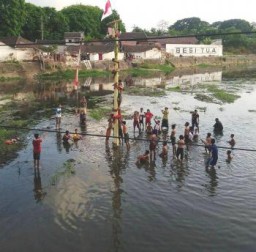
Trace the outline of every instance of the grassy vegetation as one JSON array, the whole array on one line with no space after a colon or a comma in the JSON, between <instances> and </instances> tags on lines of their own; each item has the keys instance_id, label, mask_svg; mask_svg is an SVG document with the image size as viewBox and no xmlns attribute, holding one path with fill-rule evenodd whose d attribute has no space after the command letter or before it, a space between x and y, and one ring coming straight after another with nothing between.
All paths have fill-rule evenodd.
<instances>
[{"instance_id":1,"label":"grassy vegetation","mask_svg":"<svg viewBox=\"0 0 256 252\"><path fill-rule=\"evenodd\" d=\"M198 64L197 67L201 68L205 68L213 66L209 64L201 63L203 64Z\"/></svg>"},{"instance_id":2,"label":"grassy vegetation","mask_svg":"<svg viewBox=\"0 0 256 252\"><path fill-rule=\"evenodd\" d=\"M170 87L166 89L167 91L180 92L181 90L180 86L176 86L174 87Z\"/></svg>"},{"instance_id":3,"label":"grassy vegetation","mask_svg":"<svg viewBox=\"0 0 256 252\"><path fill-rule=\"evenodd\" d=\"M90 109L89 111L89 115L96 120L100 120L105 117L106 117L111 113L111 109L109 108L100 107L102 108L97 107L99 108Z\"/></svg>"},{"instance_id":4,"label":"grassy vegetation","mask_svg":"<svg viewBox=\"0 0 256 252\"><path fill-rule=\"evenodd\" d=\"M158 89L145 88L139 87L131 87L128 89L126 89L126 94L133 95L143 96L158 97L165 96L166 94L164 90Z\"/></svg>"},{"instance_id":5,"label":"grassy vegetation","mask_svg":"<svg viewBox=\"0 0 256 252\"><path fill-rule=\"evenodd\" d=\"M174 67L168 64L155 64L145 63L139 66L143 69L157 70L163 72L167 74L172 72L174 69Z\"/></svg>"},{"instance_id":6,"label":"grassy vegetation","mask_svg":"<svg viewBox=\"0 0 256 252\"><path fill-rule=\"evenodd\" d=\"M63 70L59 70L54 72L48 73L43 73L38 75L38 78L44 80L50 79L53 80L61 80L65 79L67 80L74 79L75 74L75 70L69 69L64 71ZM111 74L111 72L102 70L79 70L79 77L83 78L90 77L109 77Z\"/></svg>"},{"instance_id":7,"label":"grassy vegetation","mask_svg":"<svg viewBox=\"0 0 256 252\"><path fill-rule=\"evenodd\" d=\"M5 82L17 80L22 80L22 78L18 76L10 77L8 77L0 76L0 82Z\"/></svg>"},{"instance_id":8,"label":"grassy vegetation","mask_svg":"<svg viewBox=\"0 0 256 252\"><path fill-rule=\"evenodd\" d=\"M229 103L233 103L234 101L240 97L240 96L230 93L222 89L220 89L216 86L214 85L211 85L207 86L207 88L208 92L212 93L213 96L217 99L223 102Z\"/></svg>"}]
</instances>

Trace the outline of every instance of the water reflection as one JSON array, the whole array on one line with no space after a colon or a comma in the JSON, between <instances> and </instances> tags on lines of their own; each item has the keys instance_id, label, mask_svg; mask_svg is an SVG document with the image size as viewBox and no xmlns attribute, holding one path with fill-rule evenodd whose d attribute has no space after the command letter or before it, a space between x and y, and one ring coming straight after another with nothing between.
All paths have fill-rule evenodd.
<instances>
[{"instance_id":1,"label":"water reflection","mask_svg":"<svg viewBox=\"0 0 256 252\"><path fill-rule=\"evenodd\" d=\"M121 246L120 237L122 234L122 210L123 212L122 205L122 195L124 192L122 188L123 179L122 176L122 172L125 172L126 168L128 164L129 153L127 150L124 155L123 149L114 146L111 150L107 142L105 148L105 152L106 161L108 162L110 170L109 171L111 176L113 180L113 184L114 186L112 190L112 206L113 210L112 223L113 245L114 251L119 251Z\"/></svg>"},{"instance_id":2,"label":"water reflection","mask_svg":"<svg viewBox=\"0 0 256 252\"><path fill-rule=\"evenodd\" d=\"M62 135L60 131L57 131L56 134L56 139L57 149L60 154L62 151Z\"/></svg>"},{"instance_id":3,"label":"water reflection","mask_svg":"<svg viewBox=\"0 0 256 252\"><path fill-rule=\"evenodd\" d=\"M41 180L40 172L39 168L34 168L34 197L37 203L38 203L43 200L46 195L46 192L43 192L43 190Z\"/></svg>"},{"instance_id":4,"label":"water reflection","mask_svg":"<svg viewBox=\"0 0 256 252\"><path fill-rule=\"evenodd\" d=\"M216 189L218 185L218 177L216 171L216 169L214 168L208 168L210 167L206 168L206 171L209 176L210 180L208 185L206 184L205 186L208 191L210 196L215 196L216 194Z\"/></svg>"}]
</instances>

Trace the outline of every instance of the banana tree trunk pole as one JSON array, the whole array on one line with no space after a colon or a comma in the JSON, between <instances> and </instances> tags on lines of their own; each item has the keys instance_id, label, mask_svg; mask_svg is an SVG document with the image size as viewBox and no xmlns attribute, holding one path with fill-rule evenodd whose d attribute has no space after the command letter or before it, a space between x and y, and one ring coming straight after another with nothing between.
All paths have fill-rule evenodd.
<instances>
[{"instance_id":1,"label":"banana tree trunk pole","mask_svg":"<svg viewBox=\"0 0 256 252\"><path fill-rule=\"evenodd\" d=\"M119 71L119 64L118 55L119 51L118 32L118 22L117 19L114 23L115 39L115 47L114 54L115 52L114 69L114 108L113 106L115 120L114 123L114 135L113 133L114 139L114 144L118 147L120 143L119 138L119 121L118 117L119 113L118 112L119 108L118 103L118 94L119 90L118 89Z\"/></svg>"}]
</instances>

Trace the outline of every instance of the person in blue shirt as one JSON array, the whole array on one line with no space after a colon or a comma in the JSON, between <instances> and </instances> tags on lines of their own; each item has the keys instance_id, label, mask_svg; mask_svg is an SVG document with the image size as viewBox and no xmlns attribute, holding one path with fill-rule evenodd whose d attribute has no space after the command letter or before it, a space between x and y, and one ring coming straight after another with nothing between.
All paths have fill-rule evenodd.
<instances>
[{"instance_id":1,"label":"person in blue shirt","mask_svg":"<svg viewBox=\"0 0 256 252\"><path fill-rule=\"evenodd\" d=\"M215 168L213 167L217 164L218 156L218 148L215 143L215 139L211 139L211 146L210 144L209 148L211 155L211 157L207 160L206 167L212 166L210 167Z\"/></svg>"}]
</instances>

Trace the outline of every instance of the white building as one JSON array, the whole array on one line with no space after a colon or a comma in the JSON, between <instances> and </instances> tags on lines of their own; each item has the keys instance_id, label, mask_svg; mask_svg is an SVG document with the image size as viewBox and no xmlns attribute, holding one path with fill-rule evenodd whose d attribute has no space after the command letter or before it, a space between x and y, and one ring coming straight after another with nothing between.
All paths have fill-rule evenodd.
<instances>
[{"instance_id":1,"label":"white building","mask_svg":"<svg viewBox=\"0 0 256 252\"><path fill-rule=\"evenodd\" d=\"M9 61L32 61L36 55L36 48L31 41L29 41L19 36L15 36L17 37L9 37L0 39L0 62Z\"/></svg>"},{"instance_id":2,"label":"white building","mask_svg":"<svg viewBox=\"0 0 256 252\"><path fill-rule=\"evenodd\" d=\"M200 57L219 56L217 57L223 56L223 46L221 45L216 44L206 45L201 44L199 45L193 44L195 45L189 44L190 45L180 44L167 44L166 47L166 52L176 57Z\"/></svg>"}]
</instances>

